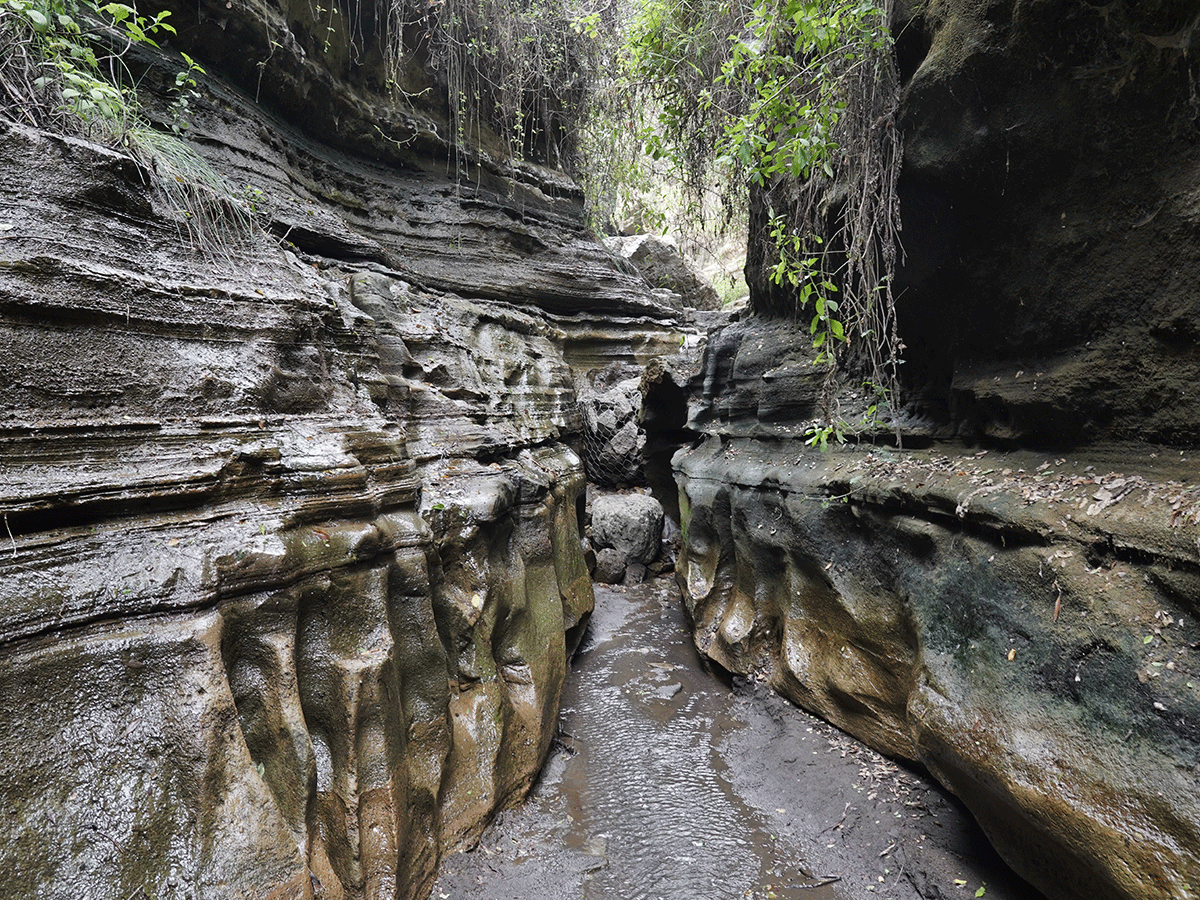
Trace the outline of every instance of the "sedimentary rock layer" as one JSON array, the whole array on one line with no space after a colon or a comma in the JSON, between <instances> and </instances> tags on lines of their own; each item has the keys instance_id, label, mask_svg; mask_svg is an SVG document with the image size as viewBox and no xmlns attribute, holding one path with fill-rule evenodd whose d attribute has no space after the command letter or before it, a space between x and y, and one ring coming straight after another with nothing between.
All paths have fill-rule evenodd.
<instances>
[{"instance_id":1,"label":"sedimentary rock layer","mask_svg":"<svg viewBox=\"0 0 1200 900\"><path fill-rule=\"evenodd\" d=\"M530 168L467 182L410 149L404 162L343 153L255 104L213 72L192 120L195 145L235 190L206 224L171 209L150 168L91 142L9 126L0 135L0 667L1 870L4 896L381 897L422 897L443 848L472 840L495 810L523 795L549 747L569 649L593 602L580 545L577 501L583 486L573 368L641 361L681 340L672 318L586 234L578 196L553 197L559 175Z\"/></svg>"},{"instance_id":2,"label":"sedimentary rock layer","mask_svg":"<svg viewBox=\"0 0 1200 900\"><path fill-rule=\"evenodd\" d=\"M1056 454L937 445L918 451L863 445L819 453L797 438L801 426L772 414L772 410L811 408L816 395L786 324L750 323L733 327L712 342L706 376L697 379L692 426L709 432L702 442L675 455L686 546L680 566L698 645L726 668L767 681L788 697L886 753L922 764L964 800L1007 861L1048 896L1058 898L1186 898L1200 879L1200 642L1199 466L1184 452L1134 445L1081 448ZM730 361L722 370L715 358L731 345Z\"/></svg>"}]
</instances>

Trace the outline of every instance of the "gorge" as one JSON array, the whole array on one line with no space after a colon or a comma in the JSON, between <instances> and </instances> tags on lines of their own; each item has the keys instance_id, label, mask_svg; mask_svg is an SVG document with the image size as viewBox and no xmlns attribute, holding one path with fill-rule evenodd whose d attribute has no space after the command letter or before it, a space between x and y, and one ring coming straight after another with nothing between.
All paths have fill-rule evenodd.
<instances>
[{"instance_id":1,"label":"gorge","mask_svg":"<svg viewBox=\"0 0 1200 900\"><path fill-rule=\"evenodd\" d=\"M1200 897L1200 466L1199 323L1200 213L1194 2L934 0L897 3L893 28L903 84L902 265L895 287L904 352L896 431L820 452L804 443L822 390L805 324L762 316L701 316L671 307L588 230L579 188L558 168L512 159L486 134L458 147L436 79L410 58L397 94L375 43L386 11L364 3L339 7L344 23L304 0L166 2L178 35L136 55L141 103L164 130L182 50L204 66L187 140L234 190L251 226L207 243L154 186L159 173L124 150L8 117L0 123L0 514L0 897L425 898L444 852L474 842L493 815L530 789L551 747L568 660L583 635L594 597L582 543L584 401L602 371L643 372L646 446L668 447L683 539L677 572L697 647L723 669L773 689L890 757L924 768L959 797L1010 866L1050 899ZM852 434L870 389L848 383L840 412Z\"/></svg>"}]
</instances>

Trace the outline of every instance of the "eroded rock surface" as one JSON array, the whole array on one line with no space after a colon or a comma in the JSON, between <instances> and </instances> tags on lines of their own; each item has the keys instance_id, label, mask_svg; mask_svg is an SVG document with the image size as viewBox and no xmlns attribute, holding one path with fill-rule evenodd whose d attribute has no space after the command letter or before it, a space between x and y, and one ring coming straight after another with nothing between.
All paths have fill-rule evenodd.
<instances>
[{"instance_id":1,"label":"eroded rock surface","mask_svg":"<svg viewBox=\"0 0 1200 900\"><path fill-rule=\"evenodd\" d=\"M895 283L907 360L903 374L923 412L942 423L944 436L1050 445L1110 439L1190 444L1200 429L1197 293L1191 288L1200 277L1195 82L1198 74L1196 4L1166 0L1058 4L1009 0L936 0L897 3L897 49L904 89L899 123L906 147L899 189L907 260Z\"/></svg>"},{"instance_id":2,"label":"eroded rock surface","mask_svg":"<svg viewBox=\"0 0 1200 900\"><path fill-rule=\"evenodd\" d=\"M864 443L820 455L803 442L821 411L821 372L810 364L805 331L786 322L740 321L714 334L692 388L689 430L706 435L697 447L675 455L685 543L680 567L701 648L728 668L757 677L882 751L923 764L964 800L1009 864L1052 898L1193 898L1200 880L1200 545L1195 376L1200 359L1186 321L1194 321L1200 250L1195 231L1194 3L1057 4L948 1L898 4L897 50L905 86L900 118L907 152L900 187L907 263L896 277L905 395L893 423L908 449L897 450L893 435L861 427L860 412L876 398L868 385L845 383L834 413Z\"/></svg>"},{"instance_id":3,"label":"eroded rock surface","mask_svg":"<svg viewBox=\"0 0 1200 900\"><path fill-rule=\"evenodd\" d=\"M803 362L802 328L751 320L715 337L694 387L691 426L709 436L675 456L685 539L679 570L701 649L728 669L769 682L785 695L886 753L923 764L965 801L1009 864L1052 898L1187 898L1200 881L1200 637L1199 468L1188 451L1145 445L1086 446L1052 453L942 445L916 451L866 445L819 454L802 441L806 420L788 420L780 410L814 410L819 385Z\"/></svg>"},{"instance_id":4,"label":"eroded rock surface","mask_svg":"<svg viewBox=\"0 0 1200 900\"><path fill-rule=\"evenodd\" d=\"M151 188L151 175L119 152L10 125L0 129L0 398L0 541L0 812L0 892L6 896L363 898L423 896L443 848L473 840L491 813L524 794L549 747L567 654L593 603L576 512L584 474L573 447L581 425L572 371L641 361L681 341L674 320L586 234L577 193L560 174L492 161L472 181L448 175L436 140L390 141L438 124L418 109L401 122L397 109L317 65L294 41L269 46L287 12L268 6L221 7L178 14L181 40L210 71L190 132L263 228L245 234L231 219L224 244L204 246ZM251 101L257 76L277 113ZM372 114L389 135L368 140Z\"/></svg>"}]
</instances>

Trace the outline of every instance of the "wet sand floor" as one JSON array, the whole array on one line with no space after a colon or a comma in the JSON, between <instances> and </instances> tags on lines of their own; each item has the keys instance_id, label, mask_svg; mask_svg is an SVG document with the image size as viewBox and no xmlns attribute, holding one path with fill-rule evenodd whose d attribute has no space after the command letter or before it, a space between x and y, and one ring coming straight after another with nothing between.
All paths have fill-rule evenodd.
<instances>
[{"instance_id":1,"label":"wet sand floor","mask_svg":"<svg viewBox=\"0 0 1200 900\"><path fill-rule=\"evenodd\" d=\"M744 900L775 897L785 900L969 898L982 887L987 900L1030 900L1041 896L1000 863L968 815L929 781L901 768L761 688L738 680L732 689L706 669L692 645L673 581L665 579L633 588L596 588L596 612L563 694L561 739L527 805L501 815L473 852L448 857L431 895L439 900Z\"/></svg>"}]
</instances>

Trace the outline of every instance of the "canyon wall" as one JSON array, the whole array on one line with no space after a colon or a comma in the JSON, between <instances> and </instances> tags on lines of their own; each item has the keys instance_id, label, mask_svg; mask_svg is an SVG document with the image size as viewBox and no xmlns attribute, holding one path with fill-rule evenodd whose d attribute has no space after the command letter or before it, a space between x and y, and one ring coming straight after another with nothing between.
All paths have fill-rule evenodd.
<instances>
[{"instance_id":1,"label":"canyon wall","mask_svg":"<svg viewBox=\"0 0 1200 900\"><path fill-rule=\"evenodd\" d=\"M577 189L563 175L471 148L471 176L458 171L435 103L423 109L372 85L369 62L351 64L351 42L335 36L323 60L301 28L312 7L217 3L175 9L178 37L164 52L140 56L143 106L164 122L180 48L208 69L189 114L189 142L234 190L207 225L171 206L152 168L95 142L0 125L0 687L0 893L5 897L423 897L443 849L472 841L494 811L523 797L550 746L567 657L593 604L580 544L577 374L613 363L636 364L680 344L679 323L588 234Z\"/></svg>"},{"instance_id":2,"label":"canyon wall","mask_svg":"<svg viewBox=\"0 0 1200 900\"><path fill-rule=\"evenodd\" d=\"M698 442L674 455L685 538L680 569L699 647L726 668L761 680L885 753L922 764L965 802L1008 863L1050 898L1195 898L1200 879L1200 480L1197 334L1199 262L1195 3L928 2L898 4L896 33L904 91L898 122L906 142L901 198L906 260L895 285L905 360L895 436L862 427L861 410L879 398L872 386L845 380L836 414L859 441L821 453L803 441L819 413L823 374L812 366L806 326L750 319L715 334L691 391L689 427Z\"/></svg>"}]
</instances>

